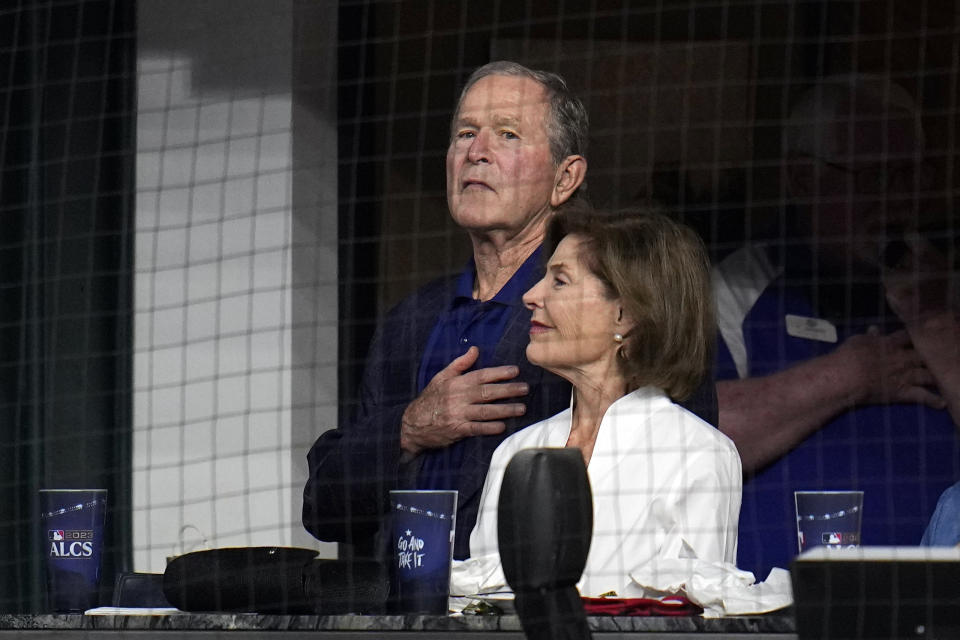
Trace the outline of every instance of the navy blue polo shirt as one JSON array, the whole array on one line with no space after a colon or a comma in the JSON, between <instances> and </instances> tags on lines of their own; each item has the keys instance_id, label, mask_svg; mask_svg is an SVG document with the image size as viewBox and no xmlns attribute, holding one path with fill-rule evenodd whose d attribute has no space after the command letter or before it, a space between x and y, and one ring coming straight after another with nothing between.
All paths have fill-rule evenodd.
<instances>
[{"instance_id":1,"label":"navy blue polo shirt","mask_svg":"<svg viewBox=\"0 0 960 640\"><path fill-rule=\"evenodd\" d=\"M523 306L522 295L542 277L540 261L541 248L538 247L494 297L487 301L473 299L473 289L476 272L475 261L471 258L457 281L454 296L448 308L441 312L426 344L418 375L418 392L422 391L434 376L454 359L462 355L472 346L479 347L479 358L472 369L520 363L496 362L495 357L496 348L506 330L513 306ZM456 489L465 443L461 440L448 447L425 452L417 484L419 489Z\"/></svg>"}]
</instances>

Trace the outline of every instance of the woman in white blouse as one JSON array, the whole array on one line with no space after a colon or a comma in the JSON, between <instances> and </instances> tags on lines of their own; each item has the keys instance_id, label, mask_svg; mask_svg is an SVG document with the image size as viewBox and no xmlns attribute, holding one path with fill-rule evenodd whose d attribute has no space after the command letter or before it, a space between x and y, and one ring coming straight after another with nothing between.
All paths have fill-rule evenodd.
<instances>
[{"instance_id":1,"label":"woman in white blouse","mask_svg":"<svg viewBox=\"0 0 960 640\"><path fill-rule=\"evenodd\" d=\"M553 250L544 278L524 295L524 302L532 311L528 360L572 382L572 407L551 418L524 429L505 440L494 453L482 495L479 517L470 539L471 558L454 568L453 592L491 591L505 586L497 546L497 505L504 469L517 450L539 447L578 447L583 454L593 495L594 531L580 590L585 597L613 593L622 597L655 595L676 590L678 580L688 580L707 566L734 564L741 493L740 456L728 437L677 404L695 390L711 362L715 332L707 257L701 241L692 231L653 211L611 215L573 211L559 213L552 222L544 250Z\"/></svg>"}]
</instances>

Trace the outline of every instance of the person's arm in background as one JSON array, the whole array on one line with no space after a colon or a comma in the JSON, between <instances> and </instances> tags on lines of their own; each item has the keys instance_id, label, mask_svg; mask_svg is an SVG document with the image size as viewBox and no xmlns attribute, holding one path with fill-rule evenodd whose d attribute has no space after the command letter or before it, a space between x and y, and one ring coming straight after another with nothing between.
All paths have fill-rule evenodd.
<instances>
[{"instance_id":1,"label":"person's arm in background","mask_svg":"<svg viewBox=\"0 0 960 640\"><path fill-rule=\"evenodd\" d=\"M960 426L960 303L957 299L957 292L950 289L960 283L945 257L928 241L912 233L905 240L908 250L896 266L885 271L884 276L888 303L904 324L913 344L933 378L955 425Z\"/></svg>"},{"instance_id":2,"label":"person's arm in background","mask_svg":"<svg viewBox=\"0 0 960 640\"><path fill-rule=\"evenodd\" d=\"M912 346L907 332L899 331L885 336L871 330L866 334L850 337L832 353L812 359L768 376L716 382L719 411L719 428L737 444L745 473L753 472L778 459L838 414L858 404L880 404L902 402L915 402L942 409L945 401L930 390L933 378Z\"/></svg>"}]
</instances>

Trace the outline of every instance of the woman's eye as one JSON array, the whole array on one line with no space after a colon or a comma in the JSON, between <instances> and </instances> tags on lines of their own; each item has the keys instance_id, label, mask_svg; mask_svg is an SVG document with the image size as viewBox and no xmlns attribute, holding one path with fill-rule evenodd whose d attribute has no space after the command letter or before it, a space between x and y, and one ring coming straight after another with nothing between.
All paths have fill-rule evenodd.
<instances>
[{"instance_id":1,"label":"woman's eye","mask_svg":"<svg viewBox=\"0 0 960 640\"><path fill-rule=\"evenodd\" d=\"M556 289L557 288L561 287L567 284L563 279L554 277L553 281L553 285Z\"/></svg>"}]
</instances>

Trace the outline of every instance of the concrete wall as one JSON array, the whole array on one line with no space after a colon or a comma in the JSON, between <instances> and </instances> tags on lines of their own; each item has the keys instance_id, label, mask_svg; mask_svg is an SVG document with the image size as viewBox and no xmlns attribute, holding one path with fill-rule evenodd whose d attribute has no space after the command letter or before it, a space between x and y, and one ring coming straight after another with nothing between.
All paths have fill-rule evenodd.
<instances>
[{"instance_id":1,"label":"concrete wall","mask_svg":"<svg viewBox=\"0 0 960 640\"><path fill-rule=\"evenodd\" d=\"M336 423L337 281L335 80L336 3L244 0L140 0L138 8L138 87L134 401L134 562L137 571L162 571L167 556L207 547L250 545L314 545L300 523L301 492L306 473L304 454L320 430ZM308 47L296 46L303 37L311 39ZM309 79L297 70L311 68Z\"/></svg>"}]
</instances>

